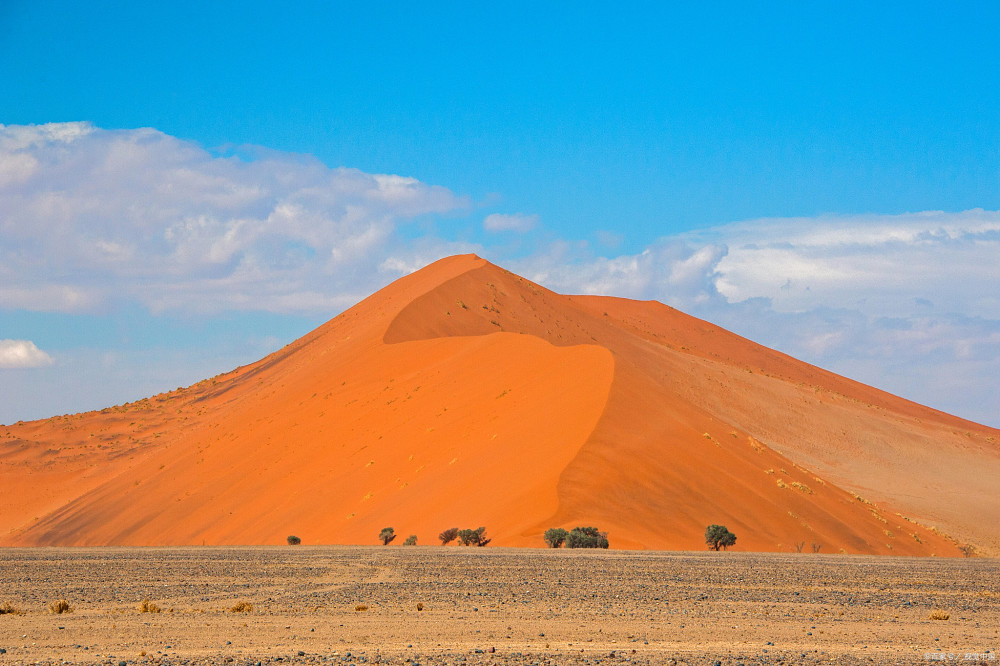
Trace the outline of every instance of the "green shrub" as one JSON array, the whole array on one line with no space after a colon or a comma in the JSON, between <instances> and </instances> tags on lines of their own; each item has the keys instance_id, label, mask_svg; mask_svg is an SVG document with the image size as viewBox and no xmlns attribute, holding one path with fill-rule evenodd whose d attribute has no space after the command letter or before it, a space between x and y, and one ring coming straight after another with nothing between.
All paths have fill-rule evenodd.
<instances>
[{"instance_id":1,"label":"green shrub","mask_svg":"<svg viewBox=\"0 0 1000 666\"><path fill-rule=\"evenodd\" d=\"M569 533L568 531L562 528L550 528L544 533L543 538L546 544L551 548L558 548L563 545Z\"/></svg>"},{"instance_id":2,"label":"green shrub","mask_svg":"<svg viewBox=\"0 0 1000 666\"><path fill-rule=\"evenodd\" d=\"M403 545L408 546L412 546L417 545L417 535L411 535L404 541Z\"/></svg>"},{"instance_id":3,"label":"green shrub","mask_svg":"<svg viewBox=\"0 0 1000 666\"><path fill-rule=\"evenodd\" d=\"M720 550L720 548L724 550L736 543L737 537L724 526L713 524L706 527L705 537L705 541L708 547L716 551ZM801 552L801 546L797 546L800 552Z\"/></svg>"},{"instance_id":4,"label":"green shrub","mask_svg":"<svg viewBox=\"0 0 1000 666\"><path fill-rule=\"evenodd\" d=\"M486 545L492 540L485 538L485 527L480 527L474 530L472 529L464 529L459 531L457 535L459 540L462 545L467 546L472 545L481 547Z\"/></svg>"},{"instance_id":5,"label":"green shrub","mask_svg":"<svg viewBox=\"0 0 1000 666\"><path fill-rule=\"evenodd\" d=\"M301 545L301 538L294 535L289 535L286 540L288 545Z\"/></svg>"},{"instance_id":6,"label":"green shrub","mask_svg":"<svg viewBox=\"0 0 1000 666\"><path fill-rule=\"evenodd\" d=\"M609 542L607 538L607 534L599 531L597 527L574 527L568 534L566 538L565 544L567 548L609 548Z\"/></svg>"}]
</instances>

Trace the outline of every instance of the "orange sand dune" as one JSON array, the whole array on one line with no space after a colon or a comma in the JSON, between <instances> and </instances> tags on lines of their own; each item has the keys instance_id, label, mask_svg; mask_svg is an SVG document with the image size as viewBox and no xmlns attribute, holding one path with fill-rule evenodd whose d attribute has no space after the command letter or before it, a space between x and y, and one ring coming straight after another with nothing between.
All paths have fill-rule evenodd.
<instances>
[{"instance_id":1,"label":"orange sand dune","mask_svg":"<svg viewBox=\"0 0 1000 666\"><path fill-rule=\"evenodd\" d=\"M301 339L252 365L181 390L106 410L0 427L0 545L129 545L282 543L292 533L309 543L372 543L385 525L429 545L444 528L486 526L493 545L542 546L541 533L551 526L595 525L608 532L614 548L701 549L706 524L724 523L739 536L737 549L787 551L816 544L825 552L957 555L957 543L973 542L983 553L1000 553L1000 508L994 485L1000 474L999 432L923 407L797 361L658 303L556 294L473 256L443 259L389 286Z\"/></svg>"}]
</instances>

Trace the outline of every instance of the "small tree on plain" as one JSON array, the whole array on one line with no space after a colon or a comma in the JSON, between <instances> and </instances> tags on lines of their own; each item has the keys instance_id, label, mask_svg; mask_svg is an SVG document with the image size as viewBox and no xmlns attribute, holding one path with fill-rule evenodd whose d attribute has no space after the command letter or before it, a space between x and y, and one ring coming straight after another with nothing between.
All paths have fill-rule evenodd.
<instances>
[{"instance_id":1,"label":"small tree on plain","mask_svg":"<svg viewBox=\"0 0 1000 666\"><path fill-rule=\"evenodd\" d=\"M440 533L438 538L441 540L441 544L442 546L446 545L457 538L460 530L456 527L452 527L454 528L449 528Z\"/></svg>"},{"instance_id":2,"label":"small tree on plain","mask_svg":"<svg viewBox=\"0 0 1000 666\"><path fill-rule=\"evenodd\" d=\"M383 545L387 545L394 540L396 536L392 527L385 527L380 531L379 535L379 539L382 541Z\"/></svg>"},{"instance_id":3,"label":"small tree on plain","mask_svg":"<svg viewBox=\"0 0 1000 666\"><path fill-rule=\"evenodd\" d=\"M472 545L481 547L486 545L492 540L485 538L485 527L480 527L474 530L472 529L464 529L459 531L457 535L460 542L463 546L468 546Z\"/></svg>"},{"instance_id":4,"label":"small tree on plain","mask_svg":"<svg viewBox=\"0 0 1000 666\"><path fill-rule=\"evenodd\" d=\"M705 541L708 547L716 551L720 550L720 548L724 550L736 543L737 537L724 526L714 524L707 526L705 534Z\"/></svg>"},{"instance_id":5,"label":"small tree on plain","mask_svg":"<svg viewBox=\"0 0 1000 666\"><path fill-rule=\"evenodd\" d=\"M301 538L294 535L289 535L286 540L288 545L301 545Z\"/></svg>"},{"instance_id":6,"label":"small tree on plain","mask_svg":"<svg viewBox=\"0 0 1000 666\"><path fill-rule=\"evenodd\" d=\"M417 535L410 535L403 543L404 546L410 546L417 545Z\"/></svg>"},{"instance_id":7,"label":"small tree on plain","mask_svg":"<svg viewBox=\"0 0 1000 666\"><path fill-rule=\"evenodd\" d=\"M565 544L567 548L601 548L605 549L609 548L609 542L607 538L607 533L601 532L595 527L574 527L568 534L566 538Z\"/></svg>"},{"instance_id":8,"label":"small tree on plain","mask_svg":"<svg viewBox=\"0 0 1000 666\"><path fill-rule=\"evenodd\" d=\"M544 533L543 538L546 544L551 548L558 548L563 545L569 533L568 531L562 528L550 528Z\"/></svg>"}]
</instances>

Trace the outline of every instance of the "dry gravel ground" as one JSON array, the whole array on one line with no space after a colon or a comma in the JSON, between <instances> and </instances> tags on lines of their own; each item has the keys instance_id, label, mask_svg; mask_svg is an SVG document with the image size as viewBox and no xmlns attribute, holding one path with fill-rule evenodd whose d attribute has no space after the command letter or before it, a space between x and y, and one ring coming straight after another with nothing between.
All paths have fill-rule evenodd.
<instances>
[{"instance_id":1,"label":"dry gravel ground","mask_svg":"<svg viewBox=\"0 0 1000 666\"><path fill-rule=\"evenodd\" d=\"M0 664L58 663L121 664L266 663L409 664L759 664L840 663L916 664L939 659L1000 664L1000 560L885 558L817 554L699 553L409 547L385 547L292 547L0 549L0 609L7 603L22 612L0 614ZM73 612L53 615L47 606L66 598ZM162 609L161 613L141 613L138 606L145 597ZM239 601L252 603L252 612L231 612ZM948 620L929 619L934 610L949 613Z\"/></svg>"}]
</instances>

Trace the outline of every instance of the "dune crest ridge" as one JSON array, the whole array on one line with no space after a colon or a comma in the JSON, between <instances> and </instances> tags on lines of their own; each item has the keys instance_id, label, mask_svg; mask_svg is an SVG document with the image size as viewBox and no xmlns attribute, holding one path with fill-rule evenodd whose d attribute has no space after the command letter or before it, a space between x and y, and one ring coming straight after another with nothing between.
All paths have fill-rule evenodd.
<instances>
[{"instance_id":1,"label":"dune crest ridge","mask_svg":"<svg viewBox=\"0 0 1000 666\"><path fill-rule=\"evenodd\" d=\"M148 545L281 543L292 533L309 543L372 543L385 525L430 545L444 528L486 526L495 546L542 546L541 532L552 526L595 525L608 532L613 548L702 549L705 525L723 523L739 536L736 549L956 556L959 544L972 543L984 554L1000 553L1000 509L993 486L1000 475L999 432L910 402L795 360L656 302L557 294L473 255L442 259L394 283L262 361L176 391L105 410L0 427L0 485L11 490L0 497L0 545Z\"/></svg>"}]
</instances>

